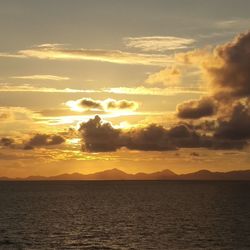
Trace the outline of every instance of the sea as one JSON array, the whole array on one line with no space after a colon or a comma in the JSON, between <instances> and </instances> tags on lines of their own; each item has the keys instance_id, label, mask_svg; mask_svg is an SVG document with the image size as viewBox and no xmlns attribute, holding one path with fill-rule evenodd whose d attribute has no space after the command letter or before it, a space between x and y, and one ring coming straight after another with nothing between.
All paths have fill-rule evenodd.
<instances>
[{"instance_id":1,"label":"sea","mask_svg":"<svg viewBox=\"0 0 250 250\"><path fill-rule=\"evenodd\" d=\"M220 249L250 249L250 182L240 181L41 181L7 182L1 181L0 186L0 249L141 249L192 249L209 249L213 250Z\"/></svg>"}]
</instances>

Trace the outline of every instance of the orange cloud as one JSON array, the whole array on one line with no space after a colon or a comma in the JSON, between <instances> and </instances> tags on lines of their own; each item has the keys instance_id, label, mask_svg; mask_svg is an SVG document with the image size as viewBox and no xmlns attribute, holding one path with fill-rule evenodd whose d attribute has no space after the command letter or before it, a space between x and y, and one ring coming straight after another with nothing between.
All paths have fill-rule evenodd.
<instances>
[{"instance_id":1,"label":"orange cloud","mask_svg":"<svg viewBox=\"0 0 250 250\"><path fill-rule=\"evenodd\" d=\"M172 57L166 56L167 55L152 54L134 53L117 50L88 49L68 49L57 45L53 45L47 44L48 45L38 46L30 49L20 50L16 56L23 58L30 58L28 57L41 59L60 60L87 60L105 62L121 64L135 64L150 65L154 65L158 66L167 65L173 61ZM9 55L2 53L0 56L5 57L13 57L16 55Z\"/></svg>"},{"instance_id":2,"label":"orange cloud","mask_svg":"<svg viewBox=\"0 0 250 250\"><path fill-rule=\"evenodd\" d=\"M140 49L143 51L158 51L163 52L168 50L172 50L185 49L187 48L195 42L195 40L190 38L186 38L170 36L151 36L147 37L130 37L124 38L124 41L127 47Z\"/></svg>"},{"instance_id":3,"label":"orange cloud","mask_svg":"<svg viewBox=\"0 0 250 250\"><path fill-rule=\"evenodd\" d=\"M250 97L250 72L249 74L250 63L249 59L250 55L250 32L246 32L241 34L231 41L222 45L218 46L211 51L207 50L197 50L185 53L181 53L176 55L176 60L183 63L193 65L198 67L202 70L202 74L204 82L207 83L210 90L214 96L228 98L235 98Z\"/></svg>"},{"instance_id":4,"label":"orange cloud","mask_svg":"<svg viewBox=\"0 0 250 250\"><path fill-rule=\"evenodd\" d=\"M166 68L160 71L150 75L149 76L146 80L146 83L153 84L157 84L162 83L167 86L174 86L180 83L181 75L181 71L176 67L172 67L170 68Z\"/></svg>"},{"instance_id":5,"label":"orange cloud","mask_svg":"<svg viewBox=\"0 0 250 250\"><path fill-rule=\"evenodd\" d=\"M71 78L67 77L53 75L31 75L27 76L14 76L10 78L17 79L34 80L51 80L55 81L68 80Z\"/></svg>"}]
</instances>

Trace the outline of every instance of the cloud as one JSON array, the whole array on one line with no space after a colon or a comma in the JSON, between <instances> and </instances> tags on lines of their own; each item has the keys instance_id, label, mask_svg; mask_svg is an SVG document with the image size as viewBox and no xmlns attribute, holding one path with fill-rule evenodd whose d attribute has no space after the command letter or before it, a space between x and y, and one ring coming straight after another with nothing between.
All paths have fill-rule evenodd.
<instances>
[{"instance_id":1,"label":"cloud","mask_svg":"<svg viewBox=\"0 0 250 250\"><path fill-rule=\"evenodd\" d=\"M37 118L36 114L32 111L26 108L22 107L15 107L3 106L5 107L0 107L0 118L1 122L0 125L11 122L18 123L16 122L22 121L20 122L26 121L30 122L33 118Z\"/></svg>"},{"instance_id":2,"label":"cloud","mask_svg":"<svg viewBox=\"0 0 250 250\"><path fill-rule=\"evenodd\" d=\"M175 150L179 148L184 148L203 147L202 142L200 139L199 135L184 125L178 125L174 126L169 129L167 129L159 125L152 124L144 128L139 128L132 130L127 133L128 139L129 144L123 145L129 149L135 150L154 151L160 151Z\"/></svg>"},{"instance_id":3,"label":"cloud","mask_svg":"<svg viewBox=\"0 0 250 250\"><path fill-rule=\"evenodd\" d=\"M0 53L0 57L5 58L26 58L26 56L19 54L14 54L4 53Z\"/></svg>"},{"instance_id":4,"label":"cloud","mask_svg":"<svg viewBox=\"0 0 250 250\"><path fill-rule=\"evenodd\" d=\"M210 89L214 97L222 101L225 99L231 99L249 97L250 95L250 59L249 61L250 53L250 31L241 34L231 41L222 45L216 47L213 51L203 50L197 50L185 53L181 53L176 56L177 60L183 63L190 64L201 68L204 81L207 82Z\"/></svg>"},{"instance_id":5,"label":"cloud","mask_svg":"<svg viewBox=\"0 0 250 250\"><path fill-rule=\"evenodd\" d=\"M96 152L115 151L122 147L126 147L133 150L150 150L157 151L170 150L170 147L164 142L165 136L164 129L160 127L155 126L155 127L146 128L143 130L132 130L126 133L119 129L114 128L110 123L103 122L99 116L95 116L95 118L81 124L79 131L81 132L83 139L83 151Z\"/></svg>"},{"instance_id":6,"label":"cloud","mask_svg":"<svg viewBox=\"0 0 250 250\"><path fill-rule=\"evenodd\" d=\"M58 81L67 80L71 79L69 77L65 77L53 75L32 75L28 76L16 76L10 77L14 79L18 79L35 80L49 80Z\"/></svg>"},{"instance_id":7,"label":"cloud","mask_svg":"<svg viewBox=\"0 0 250 250\"><path fill-rule=\"evenodd\" d=\"M250 65L250 31L239 36L232 41L219 46L212 50L198 50L180 54L176 56L176 60L189 65L196 66L201 70L205 82L204 87L208 87L207 95L197 100L190 100L177 106L177 116L184 120L174 121L182 123L173 125L168 120L168 128L159 125L153 124L146 127L140 127L123 130L115 128L109 123L102 121L98 115L93 119L87 120L90 116L85 116L86 121L81 124L80 129L83 140L84 150L92 152L105 151L115 151L123 147L133 150L148 150L157 151L174 150L180 148L238 149L242 149L250 138L249 131L250 123L249 119L250 87L250 75L249 71ZM96 100L89 98L76 99L65 103L73 110L83 112L83 111L100 112L108 112L102 117L110 118L111 116L124 110L135 111L138 107L138 103L127 100L115 100L111 99L101 100ZM183 89L182 87L160 88L149 88L142 86L134 88L127 87L104 89L104 92L113 93L152 95L170 95L174 93L204 93L201 89ZM180 72L174 72L174 68L169 68L155 74L152 84L165 78L166 84L168 75L178 75ZM34 49L42 53L48 52L57 53L67 53L64 48L57 46L45 45ZM40 142L45 145L51 145L46 142ZM84 119L82 114L79 119ZM34 147L28 143L27 146ZM208 120L203 119L209 116ZM58 56L53 59L59 59ZM78 55L78 51L74 54Z\"/></svg>"},{"instance_id":8,"label":"cloud","mask_svg":"<svg viewBox=\"0 0 250 250\"><path fill-rule=\"evenodd\" d=\"M11 114L7 112L1 112L0 115L0 121L8 120L11 116Z\"/></svg>"},{"instance_id":9,"label":"cloud","mask_svg":"<svg viewBox=\"0 0 250 250\"><path fill-rule=\"evenodd\" d=\"M38 46L27 49L19 50L16 54L0 53L0 57L21 58L32 58L52 60L86 60L104 62L114 63L121 64L128 64L149 65L162 66L167 65L173 62L173 58L169 56L157 54L133 53L124 51L116 50L90 49L68 49L58 45L54 44L46 44Z\"/></svg>"},{"instance_id":10,"label":"cloud","mask_svg":"<svg viewBox=\"0 0 250 250\"><path fill-rule=\"evenodd\" d=\"M239 140L250 139L250 104L243 105L242 103L238 103L238 104L234 106L232 113L229 119L223 120L225 119L222 119L218 120L219 124L215 132L215 137L220 138L235 140Z\"/></svg>"},{"instance_id":11,"label":"cloud","mask_svg":"<svg viewBox=\"0 0 250 250\"><path fill-rule=\"evenodd\" d=\"M238 19L233 19L223 20L217 21L215 24L215 28L219 29L221 31L222 29L231 30L244 30L249 28L249 24L250 20L249 18L243 19L236 18Z\"/></svg>"},{"instance_id":12,"label":"cloud","mask_svg":"<svg viewBox=\"0 0 250 250\"><path fill-rule=\"evenodd\" d=\"M115 128L109 122L103 122L99 116L95 116L95 118L81 124L79 130L83 139L83 145L82 147L83 151L94 152L104 152L115 151L123 147L131 150L154 151L162 151L175 150L179 148L199 148L222 149L240 149L246 145L246 141L242 140L237 140L233 141L229 139L219 138L218 140L216 137L201 135L193 129L183 124L180 124L167 129L159 125L154 124L144 127L135 128L125 131Z\"/></svg>"},{"instance_id":13,"label":"cloud","mask_svg":"<svg viewBox=\"0 0 250 250\"><path fill-rule=\"evenodd\" d=\"M89 98L84 98L73 101L69 101L65 104L72 109L71 110L79 112L88 111L88 110L95 111L102 111L107 112L118 111L133 111L137 109L138 109L139 105L138 103L134 101L124 100L119 100L109 99L111 98L104 100L96 100Z\"/></svg>"},{"instance_id":14,"label":"cloud","mask_svg":"<svg viewBox=\"0 0 250 250\"><path fill-rule=\"evenodd\" d=\"M166 87L168 88L150 87L140 86L132 88L128 87L117 87L105 89L103 91L110 93L120 94L133 95L147 95L166 96L170 96L178 94L203 94L207 93L205 89L194 87L184 87L186 88L180 87Z\"/></svg>"},{"instance_id":15,"label":"cloud","mask_svg":"<svg viewBox=\"0 0 250 250\"><path fill-rule=\"evenodd\" d=\"M195 152L191 152L190 155L190 156L195 157L199 157L200 155L200 154Z\"/></svg>"},{"instance_id":16,"label":"cloud","mask_svg":"<svg viewBox=\"0 0 250 250\"><path fill-rule=\"evenodd\" d=\"M68 44L62 43L45 43L43 44L37 45L38 48L49 48L47 47L54 48L62 47Z\"/></svg>"},{"instance_id":17,"label":"cloud","mask_svg":"<svg viewBox=\"0 0 250 250\"><path fill-rule=\"evenodd\" d=\"M24 149L27 150L34 149L32 148L39 147L50 146L62 144L65 140L62 136L58 135L39 134L38 134L36 134L25 144Z\"/></svg>"},{"instance_id":18,"label":"cloud","mask_svg":"<svg viewBox=\"0 0 250 250\"><path fill-rule=\"evenodd\" d=\"M180 83L181 77L181 72L178 68L174 67L170 67L172 68L166 68L160 71L150 75L149 76L146 80L146 83L153 84L162 83L167 86L176 85Z\"/></svg>"},{"instance_id":19,"label":"cloud","mask_svg":"<svg viewBox=\"0 0 250 250\"><path fill-rule=\"evenodd\" d=\"M122 145L119 145L120 141L120 130L118 129L114 129L111 125L110 123L103 123L101 122L101 118L99 116L95 116L95 118L91 119L87 122L86 123L82 123L79 130L82 134L83 140L84 140L83 149L84 151L97 152L104 152L115 151Z\"/></svg>"},{"instance_id":20,"label":"cloud","mask_svg":"<svg viewBox=\"0 0 250 250\"><path fill-rule=\"evenodd\" d=\"M226 147L226 143L230 147L231 142L239 148L246 144L250 137L250 70L250 32L246 32L241 34L231 41L217 47L211 51L195 51L186 53L179 57L188 64L196 65L202 69L203 74L203 78L208 84L210 91L210 95L199 100L194 100L186 102L177 106L177 117L184 119L197 119L208 116L213 116L217 110L216 118L211 124L207 123L208 127L201 125L203 131L214 135L216 143L216 147Z\"/></svg>"},{"instance_id":21,"label":"cloud","mask_svg":"<svg viewBox=\"0 0 250 250\"><path fill-rule=\"evenodd\" d=\"M101 110L103 109L101 101L96 101L90 98L82 98L84 99L80 99L76 101L75 100L75 104L81 109L82 107L82 109L91 110ZM72 102L71 100L69 103Z\"/></svg>"},{"instance_id":22,"label":"cloud","mask_svg":"<svg viewBox=\"0 0 250 250\"><path fill-rule=\"evenodd\" d=\"M131 111L138 109L139 105L138 103L134 101L122 100L117 100L119 101L112 99L108 99L104 101L106 105L106 110L133 110Z\"/></svg>"},{"instance_id":23,"label":"cloud","mask_svg":"<svg viewBox=\"0 0 250 250\"><path fill-rule=\"evenodd\" d=\"M177 106L177 116L182 119L197 119L214 115L216 112L216 103L213 98L209 97L204 97L198 100L192 100L182 103Z\"/></svg>"},{"instance_id":24,"label":"cloud","mask_svg":"<svg viewBox=\"0 0 250 250\"><path fill-rule=\"evenodd\" d=\"M215 93L219 96L225 96L234 98L237 97L250 97L250 70L249 72L250 64L250 32L241 34L237 37L231 42L227 43L216 48L214 52L217 59L220 63L214 66L205 66L211 84L214 89Z\"/></svg>"},{"instance_id":25,"label":"cloud","mask_svg":"<svg viewBox=\"0 0 250 250\"><path fill-rule=\"evenodd\" d=\"M195 41L194 39L189 38L185 38L170 36L149 36L147 37L130 37L124 38L124 41L127 47L139 49L143 51L155 51L162 52L170 50L176 50L189 48Z\"/></svg>"},{"instance_id":26,"label":"cloud","mask_svg":"<svg viewBox=\"0 0 250 250\"><path fill-rule=\"evenodd\" d=\"M171 145L168 140L167 135L167 131L161 126L152 124L147 127L143 128L133 129L126 134L125 137L127 137L127 142L124 146L132 150L154 151L163 151L172 150L176 149L174 145Z\"/></svg>"},{"instance_id":27,"label":"cloud","mask_svg":"<svg viewBox=\"0 0 250 250\"><path fill-rule=\"evenodd\" d=\"M214 132L218 125L218 124L217 120L213 119L206 120L204 119L201 120L197 119L198 120L193 119L191 122L191 120L187 120L189 121L184 123L185 124L189 127L196 130L197 131L201 132L203 134L210 134Z\"/></svg>"},{"instance_id":28,"label":"cloud","mask_svg":"<svg viewBox=\"0 0 250 250\"><path fill-rule=\"evenodd\" d=\"M62 89L54 88L39 87L26 84L24 85L16 85L0 83L0 92L28 92L59 93L104 93L102 92L109 93L119 94L134 95L150 95L169 96L186 93L189 94L206 94L207 92L206 90L199 87L181 87L177 86L161 88L159 87L149 87L143 86L133 87L118 87L99 89L100 90L94 89L76 89L66 88Z\"/></svg>"},{"instance_id":29,"label":"cloud","mask_svg":"<svg viewBox=\"0 0 250 250\"><path fill-rule=\"evenodd\" d=\"M103 90L80 89L76 89L66 88L62 89L54 88L40 87L34 86L27 84L21 85L17 85L9 83L0 83L0 92L39 92L52 93L50 92L57 93L97 93L102 91Z\"/></svg>"},{"instance_id":30,"label":"cloud","mask_svg":"<svg viewBox=\"0 0 250 250\"><path fill-rule=\"evenodd\" d=\"M13 143L14 145L14 141L15 142L13 138L5 137L4 137L0 139L0 145L5 146L3 147L8 147L12 145Z\"/></svg>"},{"instance_id":31,"label":"cloud","mask_svg":"<svg viewBox=\"0 0 250 250\"><path fill-rule=\"evenodd\" d=\"M45 117L51 117L66 116L70 116L75 114L75 113L67 108L52 108L48 109L43 109L39 111L37 111L37 113Z\"/></svg>"}]
</instances>

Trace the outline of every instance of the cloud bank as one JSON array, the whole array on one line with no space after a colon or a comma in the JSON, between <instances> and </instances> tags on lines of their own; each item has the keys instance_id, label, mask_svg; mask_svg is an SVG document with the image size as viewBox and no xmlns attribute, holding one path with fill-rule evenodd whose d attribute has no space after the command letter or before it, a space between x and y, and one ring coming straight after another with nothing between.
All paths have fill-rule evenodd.
<instances>
[{"instance_id":1,"label":"cloud bank","mask_svg":"<svg viewBox=\"0 0 250 250\"><path fill-rule=\"evenodd\" d=\"M208 52L204 53L200 51L191 52L181 55L187 64L192 64L201 68L203 73L203 77L207 84L210 91L210 96L205 96L199 100L191 100L178 105L177 108L177 116L181 119L199 119L205 117L216 115L214 122L217 125L214 129L214 137L232 140L244 140L249 139L250 127L250 71L250 32L246 32L241 34L231 41L225 44L218 46L210 53Z\"/></svg>"},{"instance_id":2,"label":"cloud bank","mask_svg":"<svg viewBox=\"0 0 250 250\"><path fill-rule=\"evenodd\" d=\"M156 124L152 124L146 127L131 129L128 131L124 131L115 128L109 123L103 122L99 116L95 116L95 118L81 124L79 130L83 139L83 143L82 147L83 151L94 152L108 152L117 150L124 147L131 150L154 151L162 151L175 150L179 148L199 148L222 149L240 149L247 143L241 138L233 141L229 138L220 138L216 136L201 135L192 128L184 124L179 124L168 129Z\"/></svg>"},{"instance_id":3,"label":"cloud bank","mask_svg":"<svg viewBox=\"0 0 250 250\"><path fill-rule=\"evenodd\" d=\"M65 142L65 140L62 136L58 135L42 134L36 134L25 144L24 149L26 150L30 150L34 148L39 147L50 146L57 145L61 144Z\"/></svg>"}]
</instances>

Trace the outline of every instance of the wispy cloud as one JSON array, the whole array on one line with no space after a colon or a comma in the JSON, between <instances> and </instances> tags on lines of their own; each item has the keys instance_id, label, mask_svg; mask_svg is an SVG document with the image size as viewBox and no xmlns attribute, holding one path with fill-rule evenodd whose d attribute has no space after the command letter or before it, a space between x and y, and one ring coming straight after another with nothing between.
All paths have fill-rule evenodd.
<instances>
[{"instance_id":1,"label":"wispy cloud","mask_svg":"<svg viewBox=\"0 0 250 250\"><path fill-rule=\"evenodd\" d=\"M37 114L31 110L27 108L23 107L11 106L0 106L0 137L2 136L17 135L21 134L23 138L24 134L28 133L32 130L39 129L43 129L43 127L37 125L35 121L35 120L39 118L39 114Z\"/></svg>"},{"instance_id":2,"label":"wispy cloud","mask_svg":"<svg viewBox=\"0 0 250 250\"><path fill-rule=\"evenodd\" d=\"M148 87L141 86L137 87L133 87L135 88L129 87L116 87L103 90L110 93L120 94L135 95L147 95L166 96L171 96L173 95L186 93L193 94L203 94L207 93L205 89L194 87L186 88L188 87L174 87L166 88Z\"/></svg>"},{"instance_id":3,"label":"wispy cloud","mask_svg":"<svg viewBox=\"0 0 250 250\"><path fill-rule=\"evenodd\" d=\"M185 38L170 36L149 36L147 37L130 37L124 38L124 41L127 47L140 49L143 51L155 51L162 52L170 50L176 50L189 48L195 41L194 39L189 38Z\"/></svg>"},{"instance_id":4,"label":"wispy cloud","mask_svg":"<svg viewBox=\"0 0 250 250\"><path fill-rule=\"evenodd\" d=\"M56 93L111 93L115 94L134 95L148 95L165 96L169 96L186 93L193 94L205 94L208 92L204 89L197 87L165 87L167 88L149 87L142 86L134 87L118 87L99 89L75 89L67 88L61 89L53 88L39 87L28 85L16 85L12 86L8 85L0 85L0 92L33 92Z\"/></svg>"},{"instance_id":5,"label":"wispy cloud","mask_svg":"<svg viewBox=\"0 0 250 250\"><path fill-rule=\"evenodd\" d=\"M249 25L250 19L248 18L244 19L234 18L236 19L231 19L218 21L215 23L215 27L219 29L236 30L249 29Z\"/></svg>"},{"instance_id":6,"label":"wispy cloud","mask_svg":"<svg viewBox=\"0 0 250 250\"><path fill-rule=\"evenodd\" d=\"M119 50L114 50L92 49L71 49L63 48L62 45L50 44L44 44L28 49L21 50L16 53L17 54L0 53L0 57L27 58L32 58L52 60L88 60L93 61L106 62L120 64L133 64L150 65L161 66L168 65L173 62L173 58L169 56L165 55L153 54L137 53L133 53Z\"/></svg>"},{"instance_id":7,"label":"wispy cloud","mask_svg":"<svg viewBox=\"0 0 250 250\"><path fill-rule=\"evenodd\" d=\"M101 90L97 90L79 89L73 89L69 88L59 89L55 88L39 87L34 86L26 84L24 85L14 85L4 84L0 83L0 92L36 92L61 93L90 93L101 92Z\"/></svg>"},{"instance_id":8,"label":"wispy cloud","mask_svg":"<svg viewBox=\"0 0 250 250\"><path fill-rule=\"evenodd\" d=\"M17 79L34 80L51 80L55 81L68 80L71 78L67 77L53 75L31 75L27 76L14 76L10 78Z\"/></svg>"},{"instance_id":9,"label":"wispy cloud","mask_svg":"<svg viewBox=\"0 0 250 250\"><path fill-rule=\"evenodd\" d=\"M156 84L161 83L167 86L172 86L177 85L180 83L181 77L181 72L178 68L174 67L170 67L172 68L166 68L160 71L149 75L147 79L146 78L146 83L152 84Z\"/></svg>"},{"instance_id":10,"label":"wispy cloud","mask_svg":"<svg viewBox=\"0 0 250 250\"><path fill-rule=\"evenodd\" d=\"M0 57L5 58L26 58L26 56L19 54L14 54L2 52L0 52Z\"/></svg>"}]
</instances>

